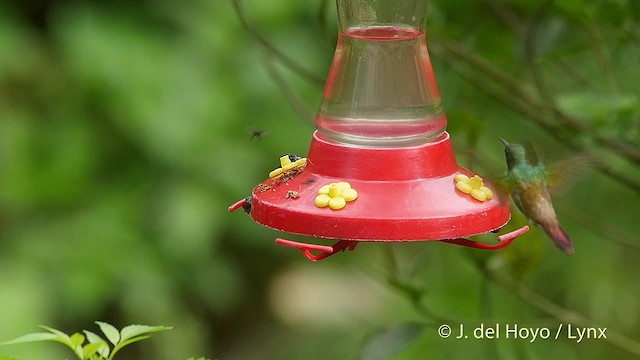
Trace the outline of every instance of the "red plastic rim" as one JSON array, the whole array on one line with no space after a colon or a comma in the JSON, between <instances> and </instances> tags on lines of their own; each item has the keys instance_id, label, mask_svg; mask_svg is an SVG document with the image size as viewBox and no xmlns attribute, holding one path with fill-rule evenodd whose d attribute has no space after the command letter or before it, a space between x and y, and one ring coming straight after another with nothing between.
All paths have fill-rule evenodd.
<instances>
[{"instance_id":1,"label":"red plastic rim","mask_svg":"<svg viewBox=\"0 0 640 360\"><path fill-rule=\"evenodd\" d=\"M358 241L411 241L452 239L476 235L497 230L504 226L510 219L509 204L500 202L497 197L483 202L474 199L468 195L456 190L454 178L457 173L473 176L473 172L457 166L449 136L446 132L436 141L419 146L391 148L374 148L347 146L325 139L317 131L313 137L305 170L288 181L267 180L254 188L252 195L251 215L255 221L268 227L285 232L324 238ZM340 181L349 182L358 193L358 198L339 210L315 207L314 200L321 186ZM289 196L291 191L296 192L296 197Z\"/></svg>"}]
</instances>

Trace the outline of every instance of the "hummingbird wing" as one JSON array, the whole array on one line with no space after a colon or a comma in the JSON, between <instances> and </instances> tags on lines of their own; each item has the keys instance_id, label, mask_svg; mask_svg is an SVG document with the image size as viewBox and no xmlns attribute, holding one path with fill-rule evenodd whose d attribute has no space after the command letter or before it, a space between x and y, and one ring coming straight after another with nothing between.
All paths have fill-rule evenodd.
<instances>
[{"instance_id":1,"label":"hummingbird wing","mask_svg":"<svg viewBox=\"0 0 640 360\"><path fill-rule=\"evenodd\" d=\"M535 145L529 140L527 140L522 143L526 150L527 156L528 159L530 164L535 165L533 166L538 165L541 161L539 154Z\"/></svg>"},{"instance_id":2,"label":"hummingbird wing","mask_svg":"<svg viewBox=\"0 0 640 360\"><path fill-rule=\"evenodd\" d=\"M549 190L552 195L561 195L570 189L573 185L584 177L585 177L588 172L593 169L596 161L593 157L585 154L580 154L555 162L547 167L548 181Z\"/></svg>"}]
</instances>

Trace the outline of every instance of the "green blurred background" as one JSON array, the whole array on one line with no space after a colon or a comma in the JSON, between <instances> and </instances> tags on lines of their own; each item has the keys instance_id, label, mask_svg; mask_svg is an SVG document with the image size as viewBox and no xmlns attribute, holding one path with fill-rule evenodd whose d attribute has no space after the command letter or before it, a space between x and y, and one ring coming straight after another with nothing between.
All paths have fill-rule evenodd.
<instances>
[{"instance_id":1,"label":"green blurred background","mask_svg":"<svg viewBox=\"0 0 640 360\"><path fill-rule=\"evenodd\" d=\"M567 258L536 228L502 252L484 253L438 243L360 245L357 250L315 264L272 242L277 233L253 223L247 215L227 212L228 205L242 198L276 166L281 153L306 154L313 129L313 117L336 45L335 5L332 1L250 0L136 1L0 1L0 341L38 330L41 323L69 332L98 329L93 320L107 321L119 327L134 323L175 327L121 352L120 359L177 360L199 355L214 359L543 359L630 359L640 357L640 205L640 2L635 0L433 0L428 10L429 45L459 163L474 169L502 168L503 150L497 138L533 142L547 162L586 157L593 161L572 175L577 181L555 199L559 217L575 242L576 254ZM576 341L563 336L558 340L442 340L436 330L444 323L472 328L481 323L556 328L562 323L607 328L607 339ZM0 346L0 353L23 359L61 359L72 355L56 343ZM511 227L527 223L515 209Z\"/></svg>"}]
</instances>

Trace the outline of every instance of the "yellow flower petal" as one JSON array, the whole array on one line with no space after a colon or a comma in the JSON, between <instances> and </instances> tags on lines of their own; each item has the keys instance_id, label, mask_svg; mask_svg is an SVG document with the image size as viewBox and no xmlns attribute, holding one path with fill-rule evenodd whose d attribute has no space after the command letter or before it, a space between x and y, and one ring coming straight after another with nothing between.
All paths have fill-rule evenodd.
<instances>
[{"instance_id":1,"label":"yellow flower petal","mask_svg":"<svg viewBox=\"0 0 640 360\"><path fill-rule=\"evenodd\" d=\"M315 205L318 207L322 208L328 206L331 199L331 198L329 195L325 194L320 194L322 195L318 195L315 199Z\"/></svg>"},{"instance_id":2,"label":"yellow flower petal","mask_svg":"<svg viewBox=\"0 0 640 360\"><path fill-rule=\"evenodd\" d=\"M351 185L347 182L339 182L335 184L342 190L351 188Z\"/></svg>"},{"instance_id":3,"label":"yellow flower petal","mask_svg":"<svg viewBox=\"0 0 640 360\"><path fill-rule=\"evenodd\" d=\"M465 181L469 181L469 177L463 174L457 174L454 178L454 179L456 182Z\"/></svg>"},{"instance_id":4,"label":"yellow flower petal","mask_svg":"<svg viewBox=\"0 0 640 360\"><path fill-rule=\"evenodd\" d=\"M358 196L358 194L356 190L352 188L350 188L342 190L341 197L345 199L348 202L355 200Z\"/></svg>"},{"instance_id":5,"label":"yellow flower petal","mask_svg":"<svg viewBox=\"0 0 640 360\"><path fill-rule=\"evenodd\" d=\"M335 197L330 199L328 204L330 208L334 210L338 210L344 208L346 205L346 201L344 198L340 197Z\"/></svg>"},{"instance_id":6,"label":"yellow flower petal","mask_svg":"<svg viewBox=\"0 0 640 360\"><path fill-rule=\"evenodd\" d=\"M471 196L477 200L480 201L485 201L487 197L487 196L484 192L479 189L473 189L471 192Z\"/></svg>"},{"instance_id":7,"label":"yellow flower petal","mask_svg":"<svg viewBox=\"0 0 640 360\"><path fill-rule=\"evenodd\" d=\"M291 164L292 163L288 155L284 155L280 157L280 163L283 168L287 165Z\"/></svg>"},{"instance_id":8,"label":"yellow flower petal","mask_svg":"<svg viewBox=\"0 0 640 360\"><path fill-rule=\"evenodd\" d=\"M323 194L328 195L329 193L329 191L330 185L324 185L318 190L318 194Z\"/></svg>"},{"instance_id":9,"label":"yellow flower petal","mask_svg":"<svg viewBox=\"0 0 640 360\"><path fill-rule=\"evenodd\" d=\"M478 189L483 186L483 182L482 178L477 175L475 175L475 176L469 179L469 183L473 189Z\"/></svg>"},{"instance_id":10,"label":"yellow flower petal","mask_svg":"<svg viewBox=\"0 0 640 360\"><path fill-rule=\"evenodd\" d=\"M461 181L456 183L455 187L462 192L468 194L473 190L472 186L466 181Z\"/></svg>"},{"instance_id":11,"label":"yellow flower petal","mask_svg":"<svg viewBox=\"0 0 640 360\"><path fill-rule=\"evenodd\" d=\"M342 191L342 190L338 184L334 183L333 183L329 185L329 196L333 198L338 197L339 197Z\"/></svg>"},{"instance_id":12,"label":"yellow flower petal","mask_svg":"<svg viewBox=\"0 0 640 360\"><path fill-rule=\"evenodd\" d=\"M486 197L487 200L491 200L493 197L493 192L488 187L482 186L479 190L485 193Z\"/></svg>"},{"instance_id":13,"label":"yellow flower petal","mask_svg":"<svg viewBox=\"0 0 640 360\"><path fill-rule=\"evenodd\" d=\"M276 168L278 169L275 169L269 173L269 178L272 178L277 176L283 173L285 171L281 168Z\"/></svg>"}]
</instances>

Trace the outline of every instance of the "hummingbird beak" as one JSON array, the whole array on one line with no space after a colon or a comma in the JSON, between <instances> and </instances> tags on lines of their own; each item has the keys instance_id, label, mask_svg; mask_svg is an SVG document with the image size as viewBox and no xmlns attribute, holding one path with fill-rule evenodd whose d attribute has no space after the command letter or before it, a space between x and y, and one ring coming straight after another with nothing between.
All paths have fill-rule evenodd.
<instances>
[{"instance_id":1,"label":"hummingbird beak","mask_svg":"<svg viewBox=\"0 0 640 360\"><path fill-rule=\"evenodd\" d=\"M501 138L498 139L503 143L503 144L506 148L507 147L511 144L505 140Z\"/></svg>"}]
</instances>

